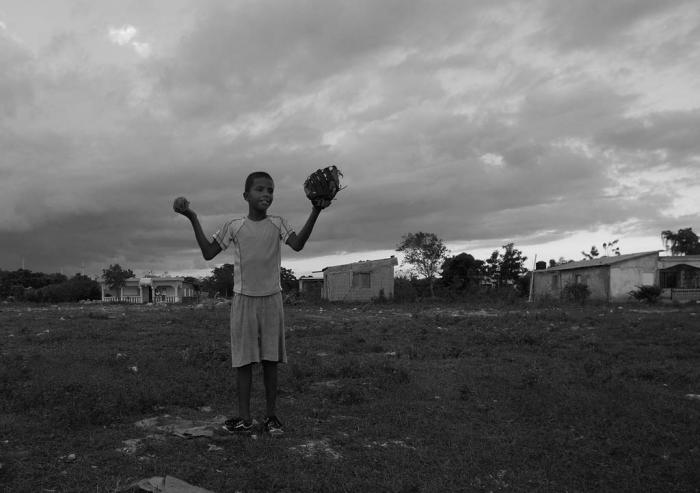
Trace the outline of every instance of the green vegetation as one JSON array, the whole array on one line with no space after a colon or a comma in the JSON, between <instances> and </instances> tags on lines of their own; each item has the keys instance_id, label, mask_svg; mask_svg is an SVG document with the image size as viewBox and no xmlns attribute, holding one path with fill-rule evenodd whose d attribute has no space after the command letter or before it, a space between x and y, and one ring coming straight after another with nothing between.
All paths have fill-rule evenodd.
<instances>
[{"instance_id":1,"label":"green vegetation","mask_svg":"<svg viewBox=\"0 0 700 493\"><path fill-rule=\"evenodd\" d=\"M416 233L409 233L403 236L401 241L397 246L396 250L404 254L404 259L406 263L412 265L416 273L428 280L429 288L431 297L435 297L434 288L434 282L437 274L446 257L448 250L443 240L433 233L418 232Z\"/></svg>"},{"instance_id":2,"label":"green vegetation","mask_svg":"<svg viewBox=\"0 0 700 493\"><path fill-rule=\"evenodd\" d=\"M664 230L661 234L662 239L665 243L667 250L671 252L674 255L696 255L700 254L700 239L690 227L680 229L675 233L670 230Z\"/></svg>"},{"instance_id":3,"label":"green vegetation","mask_svg":"<svg viewBox=\"0 0 700 493\"><path fill-rule=\"evenodd\" d=\"M235 491L694 491L700 482L700 402L685 396L700 393L700 339L694 307L643 309L597 305L525 304L517 299L510 305L437 303L343 305L303 303L287 307L289 364L281 367L279 412L289 430L284 438L234 439L216 443L208 438L186 439L136 428L135 421L166 414L195 418L231 414L235 395L230 363L227 307L100 305L0 304L0 482L4 491L115 491L138 479L167 474L220 493ZM262 411L265 403L261 385L255 384L252 409ZM143 447L130 454L121 450L128 439L142 439Z\"/></svg>"},{"instance_id":4,"label":"green vegetation","mask_svg":"<svg viewBox=\"0 0 700 493\"><path fill-rule=\"evenodd\" d=\"M591 293L589 288L586 284L576 283L568 284L562 289L562 293L561 295L563 300L569 302L579 303L584 304L589 298Z\"/></svg>"},{"instance_id":5,"label":"green vegetation","mask_svg":"<svg viewBox=\"0 0 700 493\"><path fill-rule=\"evenodd\" d=\"M649 303L656 303L661 295L662 290L658 286L650 285L641 285L643 286L638 286L636 290L630 291L629 295L639 301L643 301Z\"/></svg>"},{"instance_id":6,"label":"green vegetation","mask_svg":"<svg viewBox=\"0 0 700 493\"><path fill-rule=\"evenodd\" d=\"M95 300L101 297L100 284L86 276L78 274L69 279L65 275L57 273L53 274L39 273L24 269L19 269L15 271L0 271L0 299L5 300L54 303L61 302L76 302L82 300Z\"/></svg>"},{"instance_id":7,"label":"green vegetation","mask_svg":"<svg viewBox=\"0 0 700 493\"><path fill-rule=\"evenodd\" d=\"M111 264L110 266L102 271L102 278L109 287L114 290L118 290L126 285L126 280L135 276L131 269L124 269L118 264Z\"/></svg>"}]
</instances>

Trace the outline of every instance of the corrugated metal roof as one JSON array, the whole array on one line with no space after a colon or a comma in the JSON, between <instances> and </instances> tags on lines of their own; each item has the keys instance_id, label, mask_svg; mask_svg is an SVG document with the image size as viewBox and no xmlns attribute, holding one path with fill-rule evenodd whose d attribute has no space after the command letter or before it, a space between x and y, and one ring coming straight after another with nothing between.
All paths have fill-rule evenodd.
<instances>
[{"instance_id":1,"label":"corrugated metal roof","mask_svg":"<svg viewBox=\"0 0 700 493\"><path fill-rule=\"evenodd\" d=\"M572 262L545 269L547 270L537 272L545 272L569 270L594 267L607 266L637 258L652 255L656 255L663 250L653 251L602 257L587 260Z\"/></svg>"},{"instance_id":2,"label":"corrugated metal roof","mask_svg":"<svg viewBox=\"0 0 700 493\"><path fill-rule=\"evenodd\" d=\"M333 266L329 266L322 269L323 272L329 271L344 270L349 270L359 267L365 267L372 268L384 265L391 265L393 266L398 265L398 260L393 255L389 258L382 259L361 261L352 263Z\"/></svg>"}]
</instances>

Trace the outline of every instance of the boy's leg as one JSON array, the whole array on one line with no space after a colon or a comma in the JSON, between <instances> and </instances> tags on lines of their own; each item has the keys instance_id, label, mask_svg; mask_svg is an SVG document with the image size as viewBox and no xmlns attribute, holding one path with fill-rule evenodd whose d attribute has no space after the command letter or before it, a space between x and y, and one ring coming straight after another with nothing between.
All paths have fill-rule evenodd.
<instances>
[{"instance_id":1,"label":"boy's leg","mask_svg":"<svg viewBox=\"0 0 700 493\"><path fill-rule=\"evenodd\" d=\"M262 362L266 401L266 416L276 416L276 408L277 388L278 376L277 361L264 361Z\"/></svg>"},{"instance_id":2,"label":"boy's leg","mask_svg":"<svg viewBox=\"0 0 700 493\"><path fill-rule=\"evenodd\" d=\"M252 364L248 364L237 368L237 384L238 398L239 416L246 422L251 420L250 411L250 404L252 381Z\"/></svg>"}]
</instances>

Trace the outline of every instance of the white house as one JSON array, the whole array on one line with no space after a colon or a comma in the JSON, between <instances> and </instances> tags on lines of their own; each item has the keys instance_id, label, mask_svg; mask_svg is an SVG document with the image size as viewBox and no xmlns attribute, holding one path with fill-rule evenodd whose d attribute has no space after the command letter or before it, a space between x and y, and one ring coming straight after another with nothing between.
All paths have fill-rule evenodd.
<instances>
[{"instance_id":1,"label":"white house","mask_svg":"<svg viewBox=\"0 0 700 493\"><path fill-rule=\"evenodd\" d=\"M700 255L687 255L683 256L659 256L658 285L662 290L662 299L682 301L687 301L700 300Z\"/></svg>"},{"instance_id":2,"label":"white house","mask_svg":"<svg viewBox=\"0 0 700 493\"><path fill-rule=\"evenodd\" d=\"M180 277L146 277L138 278L134 277L126 280L123 287L117 290L113 290L103 281L101 282L102 294L102 301L111 302L144 303L177 303L196 298L195 286Z\"/></svg>"}]
</instances>

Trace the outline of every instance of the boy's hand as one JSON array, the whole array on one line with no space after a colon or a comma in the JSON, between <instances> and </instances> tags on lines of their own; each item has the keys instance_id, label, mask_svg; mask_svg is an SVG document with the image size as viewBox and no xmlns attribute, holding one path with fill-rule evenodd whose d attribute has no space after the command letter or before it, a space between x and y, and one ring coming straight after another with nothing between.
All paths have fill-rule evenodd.
<instances>
[{"instance_id":1,"label":"boy's hand","mask_svg":"<svg viewBox=\"0 0 700 493\"><path fill-rule=\"evenodd\" d=\"M191 211L188 200L184 197L179 197L174 200L173 206L173 210L177 213L187 216Z\"/></svg>"},{"instance_id":2,"label":"boy's hand","mask_svg":"<svg viewBox=\"0 0 700 493\"><path fill-rule=\"evenodd\" d=\"M315 172L308 176L304 183L304 191L307 197L312 203L314 209L321 210L329 206L331 202L339 191L343 189L340 183L340 177L343 176L339 169L335 166L329 166L325 168L316 170Z\"/></svg>"},{"instance_id":3,"label":"boy's hand","mask_svg":"<svg viewBox=\"0 0 700 493\"><path fill-rule=\"evenodd\" d=\"M312 200L312 204L314 208L320 211L328 207L332 202L332 201L328 199L318 198L317 198Z\"/></svg>"}]
</instances>

